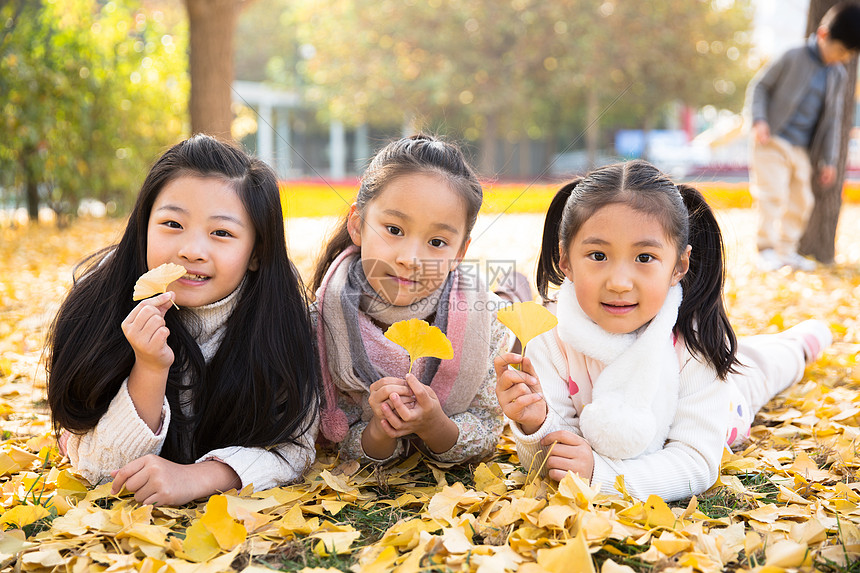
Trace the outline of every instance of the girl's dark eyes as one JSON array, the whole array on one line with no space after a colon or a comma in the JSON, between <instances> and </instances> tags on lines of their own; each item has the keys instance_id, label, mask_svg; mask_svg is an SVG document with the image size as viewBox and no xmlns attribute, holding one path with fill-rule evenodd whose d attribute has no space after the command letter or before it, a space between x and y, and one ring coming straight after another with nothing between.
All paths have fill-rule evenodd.
<instances>
[{"instance_id":1,"label":"girl's dark eyes","mask_svg":"<svg viewBox=\"0 0 860 573\"><path fill-rule=\"evenodd\" d=\"M636 261L642 263L646 263L650 262L654 259L653 255L647 254L641 254L637 256Z\"/></svg>"},{"instance_id":2,"label":"girl's dark eyes","mask_svg":"<svg viewBox=\"0 0 860 573\"><path fill-rule=\"evenodd\" d=\"M169 220L170 221L166 221L162 224L170 228L176 229L180 229L182 228L180 224L175 221Z\"/></svg>"},{"instance_id":3,"label":"girl's dark eyes","mask_svg":"<svg viewBox=\"0 0 860 573\"><path fill-rule=\"evenodd\" d=\"M606 260L606 256L604 253L600 252L592 252L594 253L589 253L588 257L595 261L604 261Z\"/></svg>"},{"instance_id":4,"label":"girl's dark eyes","mask_svg":"<svg viewBox=\"0 0 860 573\"><path fill-rule=\"evenodd\" d=\"M399 227L392 225L387 225L386 228L389 233L396 236L402 235L402 231Z\"/></svg>"},{"instance_id":5,"label":"girl's dark eyes","mask_svg":"<svg viewBox=\"0 0 860 573\"><path fill-rule=\"evenodd\" d=\"M443 247L448 243L442 239L434 238L436 239L432 239L428 242L432 245L431 246L439 248Z\"/></svg>"},{"instance_id":6,"label":"girl's dark eyes","mask_svg":"<svg viewBox=\"0 0 860 573\"><path fill-rule=\"evenodd\" d=\"M232 237L233 235L229 232L225 230L217 230L213 232L214 235L218 237Z\"/></svg>"}]
</instances>

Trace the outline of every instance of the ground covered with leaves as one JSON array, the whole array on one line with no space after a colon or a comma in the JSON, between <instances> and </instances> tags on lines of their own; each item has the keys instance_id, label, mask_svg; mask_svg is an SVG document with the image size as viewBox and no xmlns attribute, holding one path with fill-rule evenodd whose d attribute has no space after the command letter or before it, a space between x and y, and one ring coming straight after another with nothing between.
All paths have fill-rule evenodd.
<instances>
[{"instance_id":1,"label":"ground covered with leaves","mask_svg":"<svg viewBox=\"0 0 860 573\"><path fill-rule=\"evenodd\" d=\"M494 458L470 467L442 466L415 456L390 467L375 468L322 456L300 484L257 493L232 491L181 507L140 506L130 496L110 496L109 484L88 488L58 453L45 406L45 375L41 367L45 331L70 283L72 265L84 255L117 239L123 225L117 221L82 221L62 231L51 228L0 228L0 518L0 568L19 571L206 571L323 568L359 571L700 571L785 570L860 571L860 484L857 477L860 410L860 374L856 362L860 344L860 230L857 225L860 207L846 206L837 244L838 264L811 272L760 273L754 266L754 212L744 209L720 211L730 260L726 297L733 323L739 335L772 332L814 316L830 323L836 342L806 373L805 379L776 398L757 418L749 448L725 456L719 483L703 496L668 506L663 500L600 495L573 474L558 483L531 478L519 464L511 440L504 438ZM542 223L541 215L483 215L475 232L470 258L514 260L520 270L533 271ZM330 219L294 219L287 222L291 255L306 277Z\"/></svg>"}]
</instances>

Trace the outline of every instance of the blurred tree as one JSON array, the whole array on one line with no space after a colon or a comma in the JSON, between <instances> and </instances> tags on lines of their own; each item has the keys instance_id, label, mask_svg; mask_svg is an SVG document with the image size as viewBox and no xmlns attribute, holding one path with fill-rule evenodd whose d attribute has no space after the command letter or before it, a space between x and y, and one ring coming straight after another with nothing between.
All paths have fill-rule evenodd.
<instances>
[{"instance_id":1,"label":"blurred tree","mask_svg":"<svg viewBox=\"0 0 860 573\"><path fill-rule=\"evenodd\" d=\"M636 115L639 126L651 127L669 102L680 101L692 106L706 104L741 106L742 92L735 86L744 84L750 73L745 64L750 13L749 0L656 0L652 2L561 0L550 2L527 0L458 2L453 0L295 0L292 13L300 44L305 45L308 57L297 65L307 79L309 99L324 107L324 113L350 123L387 121L420 126L425 118L444 118L443 123L457 122L467 139L481 139L481 167L485 176L496 173L500 138L557 140L566 125L590 126L585 135L592 150L598 145L600 118L609 111Z\"/></svg>"},{"instance_id":2,"label":"blurred tree","mask_svg":"<svg viewBox=\"0 0 860 573\"><path fill-rule=\"evenodd\" d=\"M556 47L558 73L554 75L555 94L584 92L586 136L590 162L594 163L602 115L614 107L626 109L645 132L655 127L669 105L677 101L694 108L707 104L738 109L742 106L743 91L738 87L745 85L752 71L744 64L750 41L749 33L751 10L748 1L702 1L655 0L651 2L604 2L600 4L583 2L575 17L563 20L560 13L555 16L566 34L580 39L576 47L565 52L563 45ZM573 11L570 5L565 7L566 12Z\"/></svg>"},{"instance_id":3,"label":"blurred tree","mask_svg":"<svg viewBox=\"0 0 860 573\"><path fill-rule=\"evenodd\" d=\"M800 254L812 256L824 264L834 263L836 231L842 203L842 192L845 179L850 132L854 124L856 90L858 71L858 60L857 55L845 65L848 72L848 80L844 95L841 136L836 180L833 185L826 187L821 186L817 164L813 166L813 193L815 197L815 204L806 230L800 241L799 250ZM822 17L839 0L810 0L806 30L807 36L815 32Z\"/></svg>"},{"instance_id":4,"label":"blurred tree","mask_svg":"<svg viewBox=\"0 0 860 573\"><path fill-rule=\"evenodd\" d=\"M161 12L131 8L131 2L117 1L104 3L93 0L69 0L62 3L13 0L0 5L0 21L5 24L0 40L0 127L7 136L0 139L0 185L22 189L30 219L36 221L40 202L49 206L64 218L75 214L81 199L89 197L115 203L121 209L130 204L150 161L164 146L176 140L185 130L184 113L187 90L183 35L167 33Z\"/></svg>"},{"instance_id":5,"label":"blurred tree","mask_svg":"<svg viewBox=\"0 0 860 573\"><path fill-rule=\"evenodd\" d=\"M292 20L292 10L293 0L267 0L263 2L254 2L249 6L243 8L237 24L234 54L235 78L239 80L276 82L285 87L294 88L298 86L296 66L301 57L297 43L295 26Z\"/></svg>"},{"instance_id":6,"label":"blurred tree","mask_svg":"<svg viewBox=\"0 0 860 573\"><path fill-rule=\"evenodd\" d=\"M188 17L189 41L189 67L191 79L191 88L189 106L192 133L204 133L231 140L231 125L233 117L231 105L234 74L233 52L235 31L239 13L243 5L249 4L252 0L185 0Z\"/></svg>"}]
</instances>

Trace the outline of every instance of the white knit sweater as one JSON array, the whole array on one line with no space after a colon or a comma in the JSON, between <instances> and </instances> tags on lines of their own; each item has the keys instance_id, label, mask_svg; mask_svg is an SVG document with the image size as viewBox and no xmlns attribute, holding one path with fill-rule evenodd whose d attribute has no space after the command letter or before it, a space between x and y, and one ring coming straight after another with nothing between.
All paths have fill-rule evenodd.
<instances>
[{"instance_id":1,"label":"white knit sweater","mask_svg":"<svg viewBox=\"0 0 860 573\"><path fill-rule=\"evenodd\" d=\"M65 446L66 452L75 470L93 484L98 484L111 480L110 472L121 468L128 463L147 454L159 454L163 446L170 422L170 410L165 396L162 408L162 423L157 434L140 418L128 392L126 379L109 406L108 410L93 429L83 435L69 434ZM315 459L315 443L317 428L316 422L307 433L299 437L299 445L285 444L275 448L280 455L262 448L232 446L210 451L196 461L217 460L230 466L241 479L242 487L252 484L257 491L296 481ZM200 321L202 332L196 339L206 361L211 360L220 345L226 323L238 300L238 289L223 300L202 307L190 308Z\"/></svg>"},{"instance_id":2,"label":"white knit sweater","mask_svg":"<svg viewBox=\"0 0 860 573\"><path fill-rule=\"evenodd\" d=\"M719 473L726 432L726 414L729 409L728 384L718 380L715 370L692 356L686 351L682 361L684 365L680 373L680 389L677 408L664 447L658 451L627 459L612 459L593 452L594 466L592 484L599 484L603 492L612 494L617 475L623 475L625 487L632 496L643 500L653 493L668 501L686 498L701 493L713 485ZM540 467L548 448L540 446L540 440L549 433L559 430L568 430L581 435L578 417L569 393L567 378L567 361L552 330L530 341L526 354L531 360L540 382L548 408L548 417L534 434L525 435L515 422L510 422L521 463L526 469ZM578 352L569 346L565 351L572 353Z\"/></svg>"}]
</instances>

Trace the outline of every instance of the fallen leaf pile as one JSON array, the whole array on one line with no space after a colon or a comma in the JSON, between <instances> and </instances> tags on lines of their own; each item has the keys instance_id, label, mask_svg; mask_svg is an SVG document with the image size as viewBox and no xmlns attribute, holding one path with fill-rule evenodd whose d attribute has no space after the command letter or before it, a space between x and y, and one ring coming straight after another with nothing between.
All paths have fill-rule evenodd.
<instances>
[{"instance_id":1,"label":"fallen leaf pile","mask_svg":"<svg viewBox=\"0 0 860 573\"><path fill-rule=\"evenodd\" d=\"M748 447L725 455L718 485L699 497L668 505L655 496L641 501L626 495L602 495L572 473L558 483L530 478L520 465L511 439L505 434L493 459L466 467L434 464L418 454L384 469L339 460L325 450L300 484L255 493L231 491L180 507L140 506L129 496L110 496L110 484L87 487L58 453L44 404L44 374L39 367L45 331L68 285L75 260L114 239L122 223L82 222L61 233L52 229L0 229L0 490L0 523L0 568L18 571L87 571L194 572L246 570L461 571L489 572L596 571L607 573L637 571L715 572L720 571L856 571L860 553L860 440L860 371L857 366L860 332L860 229L840 227L837 265L811 273L781 271L765 274L755 269L753 251L754 212L741 210L720 212L731 263L725 298L738 335L775 332L812 316L830 323L836 342L801 380L772 401L757 417ZM291 245L291 254L306 277L317 245ZM857 220L860 207L846 206L843 221Z\"/></svg>"}]
</instances>

